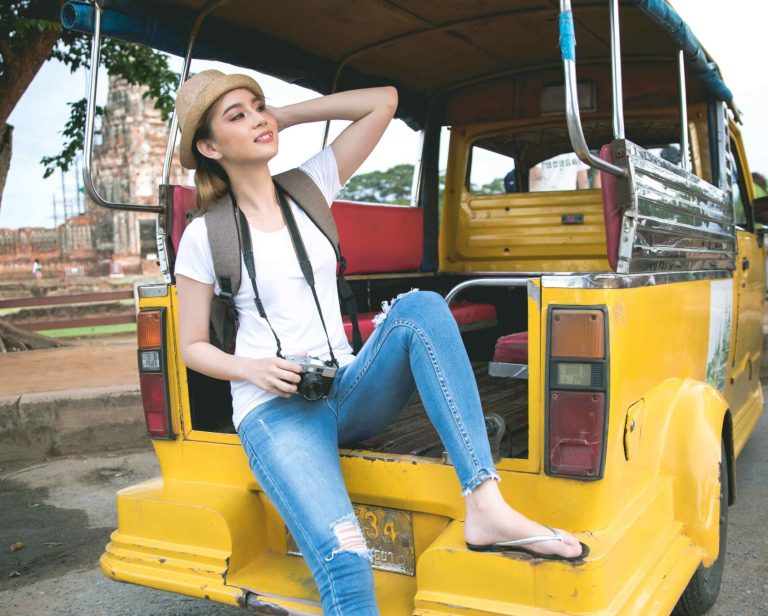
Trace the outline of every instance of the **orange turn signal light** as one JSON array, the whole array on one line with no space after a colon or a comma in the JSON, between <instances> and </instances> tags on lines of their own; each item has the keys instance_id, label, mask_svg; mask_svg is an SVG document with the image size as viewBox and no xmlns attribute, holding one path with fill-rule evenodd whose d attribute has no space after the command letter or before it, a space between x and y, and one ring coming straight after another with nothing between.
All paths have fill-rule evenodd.
<instances>
[{"instance_id":1,"label":"orange turn signal light","mask_svg":"<svg viewBox=\"0 0 768 616\"><path fill-rule=\"evenodd\" d=\"M605 318L602 310L594 310L556 309L552 311L551 334L551 358L605 359Z\"/></svg>"},{"instance_id":2,"label":"orange turn signal light","mask_svg":"<svg viewBox=\"0 0 768 616\"><path fill-rule=\"evenodd\" d=\"M158 310L153 310L149 311L143 311L139 312L137 320L137 329L138 349L156 348L160 348L162 341L162 313Z\"/></svg>"}]
</instances>

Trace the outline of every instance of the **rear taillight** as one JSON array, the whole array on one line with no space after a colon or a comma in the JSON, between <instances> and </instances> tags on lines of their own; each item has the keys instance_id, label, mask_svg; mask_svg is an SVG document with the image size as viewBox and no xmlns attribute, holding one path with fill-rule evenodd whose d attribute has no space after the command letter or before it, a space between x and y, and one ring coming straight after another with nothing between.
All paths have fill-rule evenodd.
<instances>
[{"instance_id":1,"label":"rear taillight","mask_svg":"<svg viewBox=\"0 0 768 616\"><path fill-rule=\"evenodd\" d=\"M162 439L173 439L172 433L166 373L165 354L165 309L148 309L140 311L137 320L138 358L139 373L142 401L147 429L151 437Z\"/></svg>"},{"instance_id":2,"label":"rear taillight","mask_svg":"<svg viewBox=\"0 0 768 616\"><path fill-rule=\"evenodd\" d=\"M546 438L548 453L544 468L549 475L598 480L603 475L606 436L608 399L607 312L604 307L550 307L547 364L547 407Z\"/></svg>"}]
</instances>

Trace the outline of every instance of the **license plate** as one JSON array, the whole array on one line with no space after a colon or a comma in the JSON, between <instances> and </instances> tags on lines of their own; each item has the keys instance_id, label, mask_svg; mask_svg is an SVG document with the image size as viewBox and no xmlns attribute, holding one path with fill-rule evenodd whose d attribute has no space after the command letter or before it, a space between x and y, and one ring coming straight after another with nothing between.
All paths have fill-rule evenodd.
<instances>
[{"instance_id":1,"label":"license plate","mask_svg":"<svg viewBox=\"0 0 768 616\"><path fill-rule=\"evenodd\" d=\"M368 547L372 550L373 558L373 567L382 570L400 573L413 576L415 572L415 561L411 513L406 511L365 505L354 505L354 510L359 522ZM288 534L287 553L300 556L301 552L289 531Z\"/></svg>"}]
</instances>

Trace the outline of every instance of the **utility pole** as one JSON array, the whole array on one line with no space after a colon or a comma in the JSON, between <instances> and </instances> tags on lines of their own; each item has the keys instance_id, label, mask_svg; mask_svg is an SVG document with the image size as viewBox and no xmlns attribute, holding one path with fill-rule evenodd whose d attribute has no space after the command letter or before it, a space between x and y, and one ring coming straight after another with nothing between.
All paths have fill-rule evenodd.
<instances>
[{"instance_id":1,"label":"utility pole","mask_svg":"<svg viewBox=\"0 0 768 616\"><path fill-rule=\"evenodd\" d=\"M77 210L79 214L85 214L81 190L80 180L79 157L75 157L75 168L76 190L76 200Z\"/></svg>"},{"instance_id":2,"label":"utility pole","mask_svg":"<svg viewBox=\"0 0 768 616\"><path fill-rule=\"evenodd\" d=\"M58 228L57 204L55 195L56 194L52 195L53 205L53 210L54 228Z\"/></svg>"},{"instance_id":3,"label":"utility pole","mask_svg":"<svg viewBox=\"0 0 768 616\"><path fill-rule=\"evenodd\" d=\"M60 171L61 177L62 193L62 197L64 213L64 222L66 222L68 215L68 211L65 187L65 180L64 171L62 170Z\"/></svg>"}]
</instances>

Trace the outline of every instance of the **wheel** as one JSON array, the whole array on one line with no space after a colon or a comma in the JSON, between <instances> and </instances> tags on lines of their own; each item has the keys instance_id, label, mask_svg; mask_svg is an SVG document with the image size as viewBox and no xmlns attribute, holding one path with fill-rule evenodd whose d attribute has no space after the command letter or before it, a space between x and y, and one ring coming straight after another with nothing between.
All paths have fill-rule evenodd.
<instances>
[{"instance_id":1,"label":"wheel","mask_svg":"<svg viewBox=\"0 0 768 616\"><path fill-rule=\"evenodd\" d=\"M720 483L719 554L717 560L709 567L699 566L684 591L673 611L673 616L703 616L714 604L718 595L724 570L726 551L729 491L728 484L728 463L724 444L721 444Z\"/></svg>"}]
</instances>

